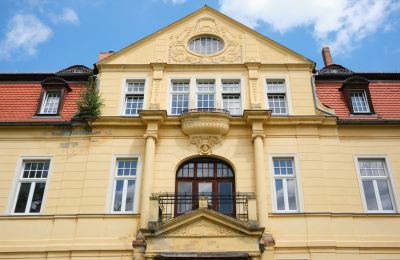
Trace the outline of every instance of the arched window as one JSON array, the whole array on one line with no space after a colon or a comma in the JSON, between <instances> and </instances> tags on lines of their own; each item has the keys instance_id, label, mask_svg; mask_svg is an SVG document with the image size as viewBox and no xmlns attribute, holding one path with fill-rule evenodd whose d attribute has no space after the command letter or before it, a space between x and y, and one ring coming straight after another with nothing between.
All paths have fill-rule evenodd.
<instances>
[{"instance_id":1,"label":"arched window","mask_svg":"<svg viewBox=\"0 0 400 260\"><path fill-rule=\"evenodd\" d=\"M207 157L202 157L200 158L192 159L182 164L178 169L176 177L176 191L177 197L175 209L175 214L180 214L189 211L198 207L198 200L199 196L208 196L208 207L212 209L228 215L234 216L235 212L234 202L235 184L234 172L230 165L223 161L215 158Z\"/></svg>"}]
</instances>

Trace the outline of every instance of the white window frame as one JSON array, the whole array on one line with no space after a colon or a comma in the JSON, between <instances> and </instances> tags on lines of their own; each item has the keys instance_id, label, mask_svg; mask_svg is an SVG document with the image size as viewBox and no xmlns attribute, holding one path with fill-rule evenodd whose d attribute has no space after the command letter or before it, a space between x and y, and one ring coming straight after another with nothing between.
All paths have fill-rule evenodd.
<instances>
[{"instance_id":1,"label":"white window frame","mask_svg":"<svg viewBox=\"0 0 400 260\"><path fill-rule=\"evenodd\" d=\"M210 77L206 78L196 78L195 83L196 88L195 92L196 98L195 108L198 109L198 96L203 94L206 95L214 95L214 108L216 108L218 107L217 102L217 79L215 78ZM214 81L214 91L212 92L203 91L199 91L198 86L198 82L201 81Z\"/></svg>"},{"instance_id":2,"label":"white window frame","mask_svg":"<svg viewBox=\"0 0 400 260\"><path fill-rule=\"evenodd\" d=\"M268 94L267 84L267 80L269 80L280 79L285 81L286 90L285 95L286 95L286 99L287 113L285 114L273 114L271 115L282 116L292 115L293 113L293 108L291 94L291 86L290 79L288 75L283 73L269 73L265 76L261 77L259 77L263 79L264 93L264 103L265 109L269 109Z\"/></svg>"},{"instance_id":3,"label":"white window frame","mask_svg":"<svg viewBox=\"0 0 400 260\"><path fill-rule=\"evenodd\" d=\"M181 114L173 114L172 111L172 101L173 103L172 96L175 94L187 94L188 96L188 108L186 109L190 109L191 105L190 99L191 101L191 94L190 96L191 90L191 79L189 78L174 78L169 80L169 88L170 92L169 97L169 101L168 114L176 116L178 116ZM179 81L184 82L182 81L187 81L188 83L188 91L186 92L177 92L173 91L173 82L180 82Z\"/></svg>"},{"instance_id":4,"label":"white window frame","mask_svg":"<svg viewBox=\"0 0 400 260\"><path fill-rule=\"evenodd\" d=\"M223 95L222 86L222 81L227 80L236 80L240 81L240 93L241 114L233 114L234 116L243 114L245 95L247 94L243 90L243 83L245 79L243 75L237 75L233 74L231 75L225 75L222 77L216 77L218 76L213 77L213 75L205 77L201 76L194 77L188 76L180 76L168 77L169 90L169 94L167 99L168 109L168 115L172 115L172 106L171 108L172 102L172 82L175 80L179 81L182 80L189 80L189 105L188 109L197 109L197 99L198 95L197 86L197 80L215 80L215 89L214 96L215 108L219 109L223 109L223 104L222 93Z\"/></svg>"},{"instance_id":5,"label":"white window frame","mask_svg":"<svg viewBox=\"0 0 400 260\"><path fill-rule=\"evenodd\" d=\"M240 79L234 79L222 78L220 81L221 97L221 108L224 109L225 109L223 104L224 102L224 96L227 95L237 95L239 96L239 100L240 112L238 113L229 113L234 116L240 115L243 113L242 94L242 80ZM231 81L238 81L239 83L239 90L237 91L224 91L223 88L224 82L228 82Z\"/></svg>"},{"instance_id":6,"label":"white window frame","mask_svg":"<svg viewBox=\"0 0 400 260\"><path fill-rule=\"evenodd\" d=\"M142 160L141 155L137 154L114 154L112 158L112 162L110 171L108 199L107 209L106 211L112 214L138 214L139 212L140 194L141 182L141 178ZM137 161L136 178L128 178L134 180L135 180L135 187L134 198L133 211L114 211L114 202L116 182L119 178L116 177L117 172L118 168L117 161L121 159L121 160L128 159L136 159ZM124 193L126 193L126 190L124 186Z\"/></svg>"},{"instance_id":7,"label":"white window frame","mask_svg":"<svg viewBox=\"0 0 400 260\"><path fill-rule=\"evenodd\" d=\"M149 83L152 79L147 76L126 76L122 78L121 83L121 93L122 93L120 101L120 115L126 117L136 117L140 114L133 114L131 115L125 114L126 98L127 95L136 95L133 93L127 92L127 83L130 81L143 80L144 82L144 92L137 95L143 95L143 106L142 110L145 110L147 107L147 98L149 95Z\"/></svg>"},{"instance_id":8,"label":"white window frame","mask_svg":"<svg viewBox=\"0 0 400 260\"><path fill-rule=\"evenodd\" d=\"M350 103L351 103L353 113L356 114L360 114L371 113L371 111L369 105L367 94L365 89L350 89L349 92ZM367 111L362 112L358 112L354 111L354 106L352 101L351 94L354 92L362 92L362 94L366 108Z\"/></svg>"},{"instance_id":9,"label":"white window frame","mask_svg":"<svg viewBox=\"0 0 400 260\"><path fill-rule=\"evenodd\" d=\"M10 192L8 207L6 210L7 213L11 215L40 215L44 210L46 206L47 194L48 187L50 184L51 172L52 174L53 156L22 156L18 159L16 168L15 175L12 187L13 187ZM33 181L32 182L45 182L46 183L43 195L41 207L39 212L35 213L26 212L22 213L14 213L18 197L21 183L24 179L21 177L24 170L25 162L28 161L42 161L46 160L49 161L49 168L47 178L43 181L43 179L29 179ZM32 198L34 187L30 189L30 194L28 198L28 203ZM25 207L28 208L30 207Z\"/></svg>"},{"instance_id":10,"label":"white window frame","mask_svg":"<svg viewBox=\"0 0 400 260\"><path fill-rule=\"evenodd\" d=\"M43 93L42 101L39 114L44 115L54 115L59 114L59 110L62 96L62 90L52 89L48 89L50 90L44 90L44 95ZM55 93L55 92L59 94L59 98L57 106L57 111L54 113L48 113L44 112L45 105L47 100L48 100L47 97L49 93Z\"/></svg>"},{"instance_id":11,"label":"white window frame","mask_svg":"<svg viewBox=\"0 0 400 260\"><path fill-rule=\"evenodd\" d=\"M274 213L298 213L304 211L304 205L301 186L300 167L298 156L298 154L294 153L270 153L269 156L269 169L271 190L273 191L271 196L272 200L273 210ZM276 193L275 180L274 167L273 160L276 159L293 159L294 167L294 177L296 185L296 196L297 210L278 210L277 205L276 199L277 197ZM287 203L287 196L285 200L285 206Z\"/></svg>"},{"instance_id":12,"label":"white window frame","mask_svg":"<svg viewBox=\"0 0 400 260\"><path fill-rule=\"evenodd\" d=\"M285 103L286 113L275 113L273 112L270 114L279 116L283 115L284 116L290 114L289 111L289 110L288 92L287 82L285 78L279 77L269 77L267 78L266 78L264 83L265 85L265 98L266 98L265 102L267 109L271 109L269 105L268 95L270 94L275 95L284 95L285 101ZM269 80L284 81L285 91L283 92L269 92L268 89L268 83L267 83Z\"/></svg>"},{"instance_id":13,"label":"white window frame","mask_svg":"<svg viewBox=\"0 0 400 260\"><path fill-rule=\"evenodd\" d=\"M370 154L368 155L357 154L353 156L359 184L360 195L362 200L364 212L367 213L397 213L399 208L397 189L395 188L397 187L395 179L393 177L393 173L390 164L389 157L386 155L372 155ZM361 176L359 164L359 159L375 159L384 161L385 170L387 170L387 179L389 182L388 186L394 210L378 210L376 211L368 210L365 194L362 182L363 179L369 179ZM382 208L380 207L381 202L377 197L378 208ZM370 179L373 180L377 178L371 177ZM376 193L376 188L374 183L374 189Z\"/></svg>"}]
</instances>

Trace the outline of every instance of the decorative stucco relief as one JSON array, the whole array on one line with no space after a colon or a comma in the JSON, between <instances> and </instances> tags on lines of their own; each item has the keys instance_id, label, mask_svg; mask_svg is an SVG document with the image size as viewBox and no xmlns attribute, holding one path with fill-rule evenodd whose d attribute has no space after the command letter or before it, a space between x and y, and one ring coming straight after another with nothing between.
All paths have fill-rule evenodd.
<instances>
[{"instance_id":1,"label":"decorative stucco relief","mask_svg":"<svg viewBox=\"0 0 400 260\"><path fill-rule=\"evenodd\" d=\"M191 144L195 144L198 148L199 153L203 155L208 155L212 153L212 149L215 145L220 143L221 141L221 137L219 136L191 136L190 138L190 142Z\"/></svg>"},{"instance_id":2,"label":"decorative stucco relief","mask_svg":"<svg viewBox=\"0 0 400 260\"><path fill-rule=\"evenodd\" d=\"M210 236L228 236L237 235L237 233L233 231L223 227L214 224L204 220L203 219L188 226L179 229L168 234L168 236L181 236L185 237Z\"/></svg>"},{"instance_id":3,"label":"decorative stucco relief","mask_svg":"<svg viewBox=\"0 0 400 260\"><path fill-rule=\"evenodd\" d=\"M170 42L168 56L168 63L178 63L183 64L187 63L194 64L208 64L231 63L243 63L244 59L243 50L243 36L230 28L221 25L215 20L213 18L205 17L197 20L195 25L189 26L175 33L170 35ZM220 52L213 55L200 55L193 53L188 50L188 41L193 37L197 35L214 35L220 37L224 42L224 49Z\"/></svg>"}]
</instances>

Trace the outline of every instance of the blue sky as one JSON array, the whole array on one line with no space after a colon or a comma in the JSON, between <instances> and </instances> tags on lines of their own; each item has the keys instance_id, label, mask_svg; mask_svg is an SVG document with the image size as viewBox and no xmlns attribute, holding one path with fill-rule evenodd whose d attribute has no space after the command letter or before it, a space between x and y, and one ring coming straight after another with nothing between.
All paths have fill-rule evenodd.
<instances>
[{"instance_id":1,"label":"blue sky","mask_svg":"<svg viewBox=\"0 0 400 260\"><path fill-rule=\"evenodd\" d=\"M0 72L53 72L73 64L83 64L90 67L97 61L99 51L119 50L200 8L206 4L247 25L277 42L317 62L317 68L322 68L321 47L330 45L334 62L356 71L385 71L400 72L400 0L264 0L84 0L0 0Z\"/></svg>"}]
</instances>

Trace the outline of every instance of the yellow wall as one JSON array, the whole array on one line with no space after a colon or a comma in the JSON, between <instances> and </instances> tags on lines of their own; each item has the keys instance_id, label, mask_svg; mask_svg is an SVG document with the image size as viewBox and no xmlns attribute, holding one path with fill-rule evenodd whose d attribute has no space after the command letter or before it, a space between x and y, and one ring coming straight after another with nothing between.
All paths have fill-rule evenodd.
<instances>
[{"instance_id":1,"label":"yellow wall","mask_svg":"<svg viewBox=\"0 0 400 260\"><path fill-rule=\"evenodd\" d=\"M145 138L146 124L138 117L121 117L124 95L125 78L146 78L145 109L149 109L154 100L162 111L169 108L169 83L172 78L242 78L243 109L252 109L259 103L258 109L266 109L264 90L266 78L285 78L288 88L289 116L272 117L264 123L264 177L266 181L268 221L265 229L273 235L276 244L263 253L263 259L400 259L400 214L365 214L354 159L354 155L386 155L391 169L394 193L399 194L400 172L400 126L337 126L333 117L317 115L314 105L311 82L312 62L207 9L183 20L99 63L99 88L104 100L103 116L88 127L78 124L71 127L0 127L0 258L22 257L44 259L132 259L134 252L130 243L136 238L140 220L140 212L133 214L111 214L110 208L113 179L113 164L118 155L139 155L139 164L143 165L145 154ZM192 27L203 17L212 18L227 33L238 36L232 44L243 47L242 61L204 65L169 62L169 49L174 36ZM187 158L200 155L197 148L182 131L181 123L178 117L168 117L159 128L151 192L174 192L176 168ZM255 159L251 128L243 117L231 119L229 131L212 150L212 155L226 160L234 166L237 192L256 192ZM13 216L12 211L17 176L20 172L18 164L24 156L50 156L52 165L47 184L42 213L37 216ZM273 212L270 157L279 154L292 154L298 159L299 181L302 213L294 214L279 214ZM153 63L164 63L161 75L157 74ZM140 184L144 167L139 167L138 189L141 195ZM153 82L154 76L159 77L160 85L158 90ZM157 90L159 99L153 99ZM254 89L251 82L256 82Z\"/></svg>"}]
</instances>

